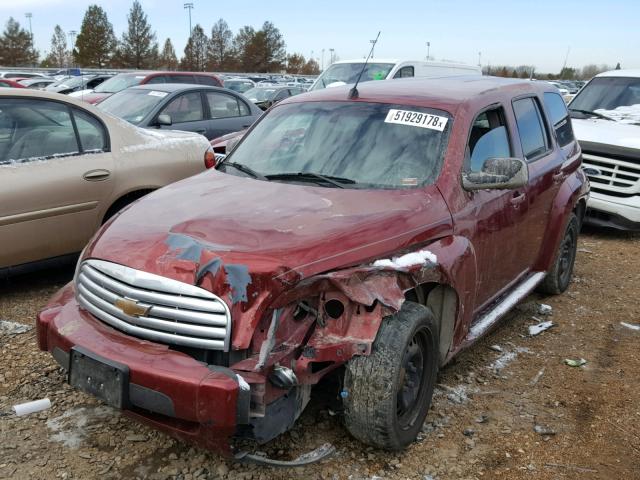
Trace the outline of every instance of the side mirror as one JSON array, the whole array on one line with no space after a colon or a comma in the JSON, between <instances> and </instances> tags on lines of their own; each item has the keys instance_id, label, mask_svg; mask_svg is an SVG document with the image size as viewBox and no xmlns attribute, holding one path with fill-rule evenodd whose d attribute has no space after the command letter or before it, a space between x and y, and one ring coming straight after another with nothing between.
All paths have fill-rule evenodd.
<instances>
[{"instance_id":1,"label":"side mirror","mask_svg":"<svg viewBox=\"0 0 640 480\"><path fill-rule=\"evenodd\" d=\"M172 124L172 120L170 115L168 114L161 114L157 117L156 124L156 125L161 126L171 126Z\"/></svg>"},{"instance_id":2,"label":"side mirror","mask_svg":"<svg viewBox=\"0 0 640 480\"><path fill-rule=\"evenodd\" d=\"M528 183L529 175L527 163L517 158L493 158L485 161L481 172L473 172L463 173L462 178L463 188L469 191L489 189L514 189L524 186Z\"/></svg>"}]
</instances>

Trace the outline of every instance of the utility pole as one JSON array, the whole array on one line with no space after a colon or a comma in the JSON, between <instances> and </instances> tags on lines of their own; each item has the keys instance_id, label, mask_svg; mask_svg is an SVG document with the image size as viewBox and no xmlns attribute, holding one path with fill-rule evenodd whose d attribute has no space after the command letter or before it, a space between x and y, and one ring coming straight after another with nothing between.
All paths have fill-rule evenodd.
<instances>
[{"instance_id":1,"label":"utility pole","mask_svg":"<svg viewBox=\"0 0 640 480\"><path fill-rule=\"evenodd\" d=\"M31 12L26 12L25 15L29 22L29 31L30 35L31 51L33 55L35 52L33 35L32 30L32 16L33 16ZM33 66L35 67L35 63Z\"/></svg>"},{"instance_id":2,"label":"utility pole","mask_svg":"<svg viewBox=\"0 0 640 480\"><path fill-rule=\"evenodd\" d=\"M567 50L567 52L564 61L563 66L560 73L560 77L562 78L563 71L565 70L567 64L568 58L570 51L570 45Z\"/></svg>"},{"instance_id":3,"label":"utility pole","mask_svg":"<svg viewBox=\"0 0 640 480\"><path fill-rule=\"evenodd\" d=\"M322 52L321 63L321 71L324 71L324 60L325 50L324 48L320 51Z\"/></svg>"},{"instance_id":4,"label":"utility pole","mask_svg":"<svg viewBox=\"0 0 640 480\"><path fill-rule=\"evenodd\" d=\"M481 54L483 53L479 52L478 53L478 65L481 69L482 64L481 66Z\"/></svg>"},{"instance_id":5,"label":"utility pole","mask_svg":"<svg viewBox=\"0 0 640 480\"><path fill-rule=\"evenodd\" d=\"M335 49L333 48L331 48L329 49L330 53L330 64L331 66L334 62L334 55Z\"/></svg>"},{"instance_id":6,"label":"utility pole","mask_svg":"<svg viewBox=\"0 0 640 480\"><path fill-rule=\"evenodd\" d=\"M427 61L430 60L430 42L428 41L426 42L427 50Z\"/></svg>"},{"instance_id":7,"label":"utility pole","mask_svg":"<svg viewBox=\"0 0 640 480\"><path fill-rule=\"evenodd\" d=\"M191 37L192 33L192 27L191 12L194 7L194 4L190 2L191 3L184 3L184 9L186 9L188 10L189 20L189 37Z\"/></svg>"},{"instance_id":8,"label":"utility pole","mask_svg":"<svg viewBox=\"0 0 640 480\"><path fill-rule=\"evenodd\" d=\"M370 42L372 45L371 55L371 59L375 58L374 57L374 51L376 42L375 38L374 40L370 40Z\"/></svg>"}]
</instances>

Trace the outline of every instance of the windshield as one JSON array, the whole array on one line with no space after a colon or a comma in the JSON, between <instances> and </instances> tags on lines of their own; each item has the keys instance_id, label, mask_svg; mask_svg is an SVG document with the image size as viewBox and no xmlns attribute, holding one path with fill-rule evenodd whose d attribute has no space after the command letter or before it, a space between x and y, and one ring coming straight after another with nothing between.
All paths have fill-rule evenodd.
<instances>
[{"instance_id":1,"label":"windshield","mask_svg":"<svg viewBox=\"0 0 640 480\"><path fill-rule=\"evenodd\" d=\"M439 173L451 126L450 116L443 111L425 108L362 102L310 102L282 105L274 108L252 130L227 158L231 164L240 164L263 176L302 172L350 180L343 188L407 188L435 182ZM226 172L239 174L235 169L225 167Z\"/></svg>"},{"instance_id":2,"label":"windshield","mask_svg":"<svg viewBox=\"0 0 640 480\"><path fill-rule=\"evenodd\" d=\"M55 85L58 86L63 86L63 85L69 88L74 88L79 86L88 81L88 80L93 77L71 77Z\"/></svg>"},{"instance_id":3,"label":"windshield","mask_svg":"<svg viewBox=\"0 0 640 480\"><path fill-rule=\"evenodd\" d=\"M320 75L312 90L317 90L325 88L335 82L343 82L346 84L354 84L363 68L363 63L341 63L331 65L327 70ZM366 67L360 81L363 82L374 80L382 80L386 79L389 73L394 66L394 63L369 63Z\"/></svg>"},{"instance_id":4,"label":"windshield","mask_svg":"<svg viewBox=\"0 0 640 480\"><path fill-rule=\"evenodd\" d=\"M142 89L129 89L117 93L109 97L97 105L97 108L137 125L169 94L166 92Z\"/></svg>"},{"instance_id":5,"label":"windshield","mask_svg":"<svg viewBox=\"0 0 640 480\"><path fill-rule=\"evenodd\" d=\"M117 75L107 80L96 87L94 91L98 93L116 93L132 86L139 85L145 77L144 75L133 75L128 74L124 75Z\"/></svg>"},{"instance_id":6,"label":"windshield","mask_svg":"<svg viewBox=\"0 0 640 480\"><path fill-rule=\"evenodd\" d=\"M592 80L578 93L569 106L572 116L589 114L584 112L596 112L609 118L620 120L630 111L634 111L636 117L640 117L640 78L616 77L597 77Z\"/></svg>"},{"instance_id":7,"label":"windshield","mask_svg":"<svg viewBox=\"0 0 640 480\"><path fill-rule=\"evenodd\" d=\"M260 102L268 101L272 99L277 91L277 89L260 87L257 87L247 90L244 94L249 100L255 103Z\"/></svg>"}]
</instances>

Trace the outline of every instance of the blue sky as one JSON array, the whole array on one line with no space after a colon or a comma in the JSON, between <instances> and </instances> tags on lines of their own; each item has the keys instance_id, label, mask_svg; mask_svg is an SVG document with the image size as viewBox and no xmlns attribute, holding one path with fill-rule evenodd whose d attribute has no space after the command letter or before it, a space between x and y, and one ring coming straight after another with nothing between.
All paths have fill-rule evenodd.
<instances>
[{"instance_id":1,"label":"blue sky","mask_svg":"<svg viewBox=\"0 0 640 480\"><path fill-rule=\"evenodd\" d=\"M568 66L580 66L590 63L615 65L619 61L624 68L640 68L640 1L636 0L577 0L518 0L504 1L436 0L381 2L365 1L308 0L283 2L243 0L210 1L194 0L193 24L200 23L209 34L211 26L220 16L227 21L234 33L242 26L249 25L259 28L266 19L272 21L283 33L289 51L321 59L324 48L327 63L331 47L341 59L360 58L368 52L369 42L378 31L382 32L375 53L376 57L423 58L426 54L426 41L430 42L431 57L477 64L480 51L482 64L532 64L541 72L558 72L570 47ZM126 27L126 16L133 0L86 1L82 0L0 0L0 21L4 24L11 15L27 27L26 11L33 14L32 23L36 46L42 53L50 49L50 39L55 25L59 23L65 31L78 30L88 4L97 3L105 9L118 37ZM143 7L161 43L169 36L181 56L188 34L188 17L181 0L141 0Z\"/></svg>"}]
</instances>

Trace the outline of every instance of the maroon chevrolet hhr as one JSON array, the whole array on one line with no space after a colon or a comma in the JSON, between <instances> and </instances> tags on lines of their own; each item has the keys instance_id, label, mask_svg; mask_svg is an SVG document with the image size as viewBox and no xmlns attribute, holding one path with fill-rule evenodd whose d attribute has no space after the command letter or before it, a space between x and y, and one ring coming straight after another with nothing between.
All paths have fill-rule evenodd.
<instances>
[{"instance_id":1,"label":"maroon chevrolet hhr","mask_svg":"<svg viewBox=\"0 0 640 480\"><path fill-rule=\"evenodd\" d=\"M160 189L123 210L97 233L80 257L74 280L58 292L38 317L38 342L67 370L69 383L179 438L227 451L237 437L264 443L290 428L308 403L314 385L331 377L342 406L346 428L357 439L379 448L401 450L416 438L429 409L438 369L496 325L500 318L534 289L553 294L563 293L571 281L578 231L584 214L589 185L581 169L581 156L563 100L554 88L543 83L482 77L367 82L357 87L336 87L293 97L270 109L214 169Z\"/></svg>"}]
</instances>

